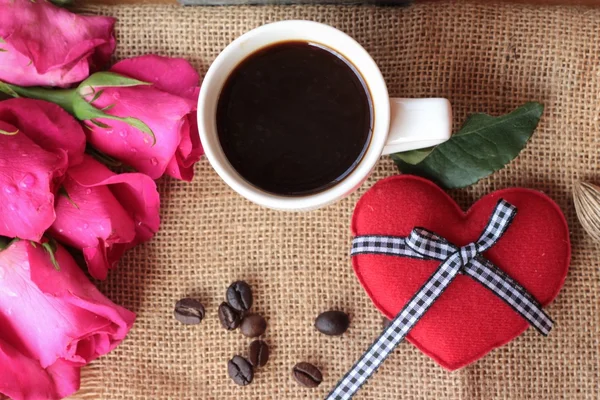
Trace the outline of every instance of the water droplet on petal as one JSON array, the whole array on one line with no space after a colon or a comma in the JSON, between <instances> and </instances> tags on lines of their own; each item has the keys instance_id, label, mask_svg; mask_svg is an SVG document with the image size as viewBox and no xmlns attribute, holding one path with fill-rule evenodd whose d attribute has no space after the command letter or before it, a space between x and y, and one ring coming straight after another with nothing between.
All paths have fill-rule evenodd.
<instances>
[{"instance_id":1,"label":"water droplet on petal","mask_svg":"<svg viewBox=\"0 0 600 400\"><path fill-rule=\"evenodd\" d=\"M59 230L58 228L58 232L61 233L64 231L61 227Z\"/></svg>"},{"instance_id":2,"label":"water droplet on petal","mask_svg":"<svg viewBox=\"0 0 600 400\"><path fill-rule=\"evenodd\" d=\"M119 93L115 91L113 94L113 98L117 100L120 99L120 95Z\"/></svg>"},{"instance_id":3,"label":"water droplet on petal","mask_svg":"<svg viewBox=\"0 0 600 400\"><path fill-rule=\"evenodd\" d=\"M16 206L13 204L9 204L8 207L10 211L14 211L16 210Z\"/></svg>"},{"instance_id":4,"label":"water droplet on petal","mask_svg":"<svg viewBox=\"0 0 600 400\"><path fill-rule=\"evenodd\" d=\"M150 161L151 161L151 164L155 166L158 165L158 160L154 157L152 157Z\"/></svg>"},{"instance_id":5,"label":"water droplet on petal","mask_svg":"<svg viewBox=\"0 0 600 400\"><path fill-rule=\"evenodd\" d=\"M17 188L13 185L8 185L4 187L4 191L8 194L12 194L16 192Z\"/></svg>"},{"instance_id":6,"label":"water droplet on petal","mask_svg":"<svg viewBox=\"0 0 600 400\"><path fill-rule=\"evenodd\" d=\"M130 147L130 152L135 153L137 153L137 149L136 149L132 147L131 149Z\"/></svg>"},{"instance_id":7,"label":"water droplet on petal","mask_svg":"<svg viewBox=\"0 0 600 400\"><path fill-rule=\"evenodd\" d=\"M119 135L124 138L128 136L128 132L127 130L123 130L119 132Z\"/></svg>"},{"instance_id":8,"label":"water droplet on petal","mask_svg":"<svg viewBox=\"0 0 600 400\"><path fill-rule=\"evenodd\" d=\"M84 228L82 229L88 229L89 228L89 224L85 223L84 223L82 227Z\"/></svg>"},{"instance_id":9,"label":"water droplet on petal","mask_svg":"<svg viewBox=\"0 0 600 400\"><path fill-rule=\"evenodd\" d=\"M107 128L106 130L105 128L105 133L107 134L111 134L113 133L113 129L109 128Z\"/></svg>"},{"instance_id":10,"label":"water droplet on petal","mask_svg":"<svg viewBox=\"0 0 600 400\"><path fill-rule=\"evenodd\" d=\"M148 137L144 137L143 142L144 140L144 143L148 144L150 141Z\"/></svg>"},{"instance_id":11,"label":"water droplet on petal","mask_svg":"<svg viewBox=\"0 0 600 400\"><path fill-rule=\"evenodd\" d=\"M88 187L85 191L85 194L89 194L88 195L92 193L92 190L89 188Z\"/></svg>"},{"instance_id":12,"label":"water droplet on petal","mask_svg":"<svg viewBox=\"0 0 600 400\"><path fill-rule=\"evenodd\" d=\"M19 184L22 188L27 188L33 186L36 178L31 174L29 173L27 173L24 177Z\"/></svg>"}]
</instances>

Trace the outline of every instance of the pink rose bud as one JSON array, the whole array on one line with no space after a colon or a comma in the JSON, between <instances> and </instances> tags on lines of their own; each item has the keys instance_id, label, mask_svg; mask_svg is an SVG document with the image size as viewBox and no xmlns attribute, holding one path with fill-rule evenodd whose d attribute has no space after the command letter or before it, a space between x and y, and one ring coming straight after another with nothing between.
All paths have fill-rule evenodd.
<instances>
[{"instance_id":1,"label":"pink rose bud","mask_svg":"<svg viewBox=\"0 0 600 400\"><path fill-rule=\"evenodd\" d=\"M152 84L127 87L105 87L99 96L96 89L93 104L98 109L109 107L105 112L113 116L137 118L145 123L153 132L154 138L128 123L104 118L98 118L102 126L89 123L88 139L95 148L129 165L155 179L165 174L188 181L193 178L193 166L202 156L203 150L200 142L196 120L196 113L199 90L199 75L186 60L148 55L121 61L110 68L112 72Z\"/></svg>"},{"instance_id":2,"label":"pink rose bud","mask_svg":"<svg viewBox=\"0 0 600 400\"><path fill-rule=\"evenodd\" d=\"M40 245L35 246L27 241L16 241L0 252L0 317L2 324L0 331L0 392L14 399L57 399L70 395L79 388L79 368L114 349L124 339L135 321L135 314L113 303L100 293L84 274L66 250L58 245L54 254L60 270L54 268L49 253Z\"/></svg>"},{"instance_id":3,"label":"pink rose bud","mask_svg":"<svg viewBox=\"0 0 600 400\"><path fill-rule=\"evenodd\" d=\"M64 87L83 80L98 66L106 64L114 50L116 44L113 32L114 18L98 16L81 16L55 6L48 1L14 0L0 0L0 80L22 86L55 86Z\"/></svg>"},{"instance_id":4,"label":"pink rose bud","mask_svg":"<svg viewBox=\"0 0 600 400\"><path fill-rule=\"evenodd\" d=\"M57 105L43 101L19 98L0 102L0 235L38 241L54 221L55 217L54 207L55 195L58 185L62 180L68 166L82 162L85 148L85 134L75 119Z\"/></svg>"},{"instance_id":5,"label":"pink rose bud","mask_svg":"<svg viewBox=\"0 0 600 400\"><path fill-rule=\"evenodd\" d=\"M82 163L69 169L63 185L67 195L58 197L56 204L56 220L48 232L56 239L68 245L82 250L91 275L98 279L105 279L109 270L115 266L125 251L140 243L150 240L159 228L159 211L160 201L155 182L149 177L140 173L132 173L116 174L91 157L86 155Z\"/></svg>"}]
</instances>

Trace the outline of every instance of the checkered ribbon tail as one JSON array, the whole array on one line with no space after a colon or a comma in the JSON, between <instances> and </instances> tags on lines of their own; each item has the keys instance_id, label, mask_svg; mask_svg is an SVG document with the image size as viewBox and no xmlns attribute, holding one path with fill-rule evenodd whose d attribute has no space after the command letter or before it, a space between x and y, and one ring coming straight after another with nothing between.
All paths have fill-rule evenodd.
<instances>
[{"instance_id":1,"label":"checkered ribbon tail","mask_svg":"<svg viewBox=\"0 0 600 400\"><path fill-rule=\"evenodd\" d=\"M387 357L405 337L458 274L467 275L487 288L516 311L541 333L546 336L552 328L553 322L542 309L540 304L519 284L481 255L495 244L507 230L516 214L516 207L501 199L497 204L483 232L477 241L461 247L456 246L432 232L422 228L415 228L408 237L377 236L373 235L356 237L353 241L351 255L366 254L375 254L417 258L427 260L440 260L441 264L428 280L398 314L380 336L354 365L328 396L326 400L344 400L352 398L366 380L374 373Z\"/></svg>"}]
</instances>

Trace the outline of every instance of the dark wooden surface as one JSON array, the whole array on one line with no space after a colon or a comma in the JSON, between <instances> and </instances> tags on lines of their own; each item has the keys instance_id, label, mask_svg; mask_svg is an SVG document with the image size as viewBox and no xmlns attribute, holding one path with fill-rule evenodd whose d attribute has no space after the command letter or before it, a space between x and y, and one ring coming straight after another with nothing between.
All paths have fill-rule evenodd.
<instances>
[{"instance_id":1,"label":"dark wooden surface","mask_svg":"<svg viewBox=\"0 0 600 400\"><path fill-rule=\"evenodd\" d=\"M577 5L600 6L600 0L505 0L509 2L522 3L549 5L547 4L559 5ZM93 4L177 4L177 0L78 0L82 3ZM245 0L229 0L233 2L245 2ZM227 0L214 0L217 1L223 2ZM330 2L334 2L337 0L327 0ZM343 3L345 0L339 0ZM431 0L423 0L426 1L433 1ZM288 0L281 0L287 2ZM479 0L484 2L486 0ZM307 0L310 2L313 0ZM354 1L352 0L347 0L348 1ZM365 0L370 1L372 0Z\"/></svg>"}]
</instances>

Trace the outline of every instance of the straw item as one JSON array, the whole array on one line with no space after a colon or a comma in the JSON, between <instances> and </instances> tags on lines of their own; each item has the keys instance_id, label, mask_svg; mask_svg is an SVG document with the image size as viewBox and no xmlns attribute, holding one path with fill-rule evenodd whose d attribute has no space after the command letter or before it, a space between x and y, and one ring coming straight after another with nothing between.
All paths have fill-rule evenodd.
<instances>
[{"instance_id":1,"label":"straw item","mask_svg":"<svg viewBox=\"0 0 600 400\"><path fill-rule=\"evenodd\" d=\"M573 198L578 218L583 227L594 240L600 243L600 189L598 186L585 182L579 182L575 187Z\"/></svg>"},{"instance_id":2,"label":"straw item","mask_svg":"<svg viewBox=\"0 0 600 400\"><path fill-rule=\"evenodd\" d=\"M87 6L82 11L118 17L117 59L148 53L186 57L203 75L214 58L233 39L258 25L283 19L311 19L332 25L352 35L370 52L379 65L393 97L448 97L455 111L455 129L473 112L503 114L528 101L541 101L546 107L539 128L519 158L501 171L471 187L449 192L464 209L492 190L519 185L543 191L559 203L569 222L573 247L572 265L563 290L547 310L557 324L547 339L531 330L469 367L453 373L446 372L408 343L402 344L355 398L360 399L543 400L600 398L600 246L589 237L577 221L572 198L574 182L600 177L600 9L457 2L426 2L408 8L315 6L259 7ZM390 158L383 158L368 181L354 195L334 205L309 213L283 213L259 208L237 195L221 181L205 159L197 165L195 180L190 184L165 178L158 181L162 199L162 227L154 240L127 253L119 268L112 271L99 288L114 301L138 313L138 319L128 338L117 350L84 369L81 391L75 399L184 399L266 400L322 399L382 330L382 319L355 278L351 268L349 223L356 200L379 179L398 173ZM268 326L264 339L271 347L270 360L247 388L234 385L227 375L227 360L236 354L244 355L251 340L221 328L216 313L230 282L245 279L254 287L254 310L267 318ZM319 312L337 308L351 314L351 327L342 337L326 337L312 327ZM206 318L199 326L184 326L173 318L173 307L178 299L195 296L206 305ZM317 389L301 389L291 377L291 368L302 360L320 366L325 380Z\"/></svg>"}]
</instances>

